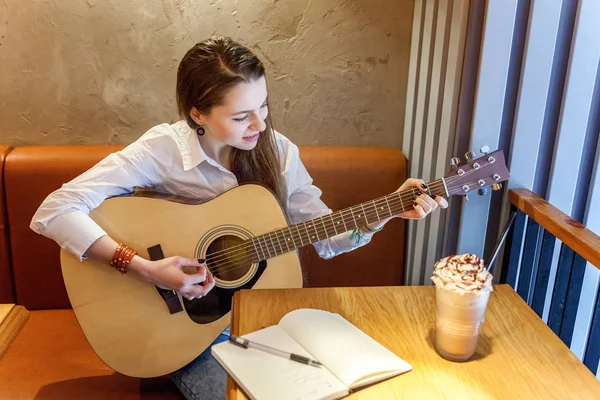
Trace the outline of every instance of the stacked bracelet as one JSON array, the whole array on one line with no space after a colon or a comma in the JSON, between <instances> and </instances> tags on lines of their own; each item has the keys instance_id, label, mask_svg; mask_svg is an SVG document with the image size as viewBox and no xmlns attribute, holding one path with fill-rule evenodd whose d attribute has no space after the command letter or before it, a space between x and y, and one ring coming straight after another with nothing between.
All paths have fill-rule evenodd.
<instances>
[{"instance_id":1,"label":"stacked bracelet","mask_svg":"<svg viewBox=\"0 0 600 400\"><path fill-rule=\"evenodd\" d=\"M111 260L110 265L122 274L127 273L127 267L133 258L137 253L136 251L121 243L119 243Z\"/></svg>"},{"instance_id":2,"label":"stacked bracelet","mask_svg":"<svg viewBox=\"0 0 600 400\"><path fill-rule=\"evenodd\" d=\"M383 228L383 226L379 228L375 229L370 228L368 225L364 225L360 227L360 230L364 233L369 234L373 234L382 230Z\"/></svg>"},{"instance_id":3,"label":"stacked bracelet","mask_svg":"<svg viewBox=\"0 0 600 400\"><path fill-rule=\"evenodd\" d=\"M373 234L380 231L383 227L376 229L372 229L365 225L358 228L353 229L349 237L351 243L355 246L360 246L369 242Z\"/></svg>"}]
</instances>

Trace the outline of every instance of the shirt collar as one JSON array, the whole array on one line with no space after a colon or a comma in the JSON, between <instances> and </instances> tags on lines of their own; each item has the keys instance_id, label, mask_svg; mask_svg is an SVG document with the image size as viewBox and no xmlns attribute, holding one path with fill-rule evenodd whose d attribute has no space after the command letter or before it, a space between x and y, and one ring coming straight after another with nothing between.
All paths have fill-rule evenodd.
<instances>
[{"instance_id":1,"label":"shirt collar","mask_svg":"<svg viewBox=\"0 0 600 400\"><path fill-rule=\"evenodd\" d=\"M186 121L183 120L172 125L177 134L177 143L182 159L184 171L188 171L194 168L204 161L208 159L208 157L200 145L196 132L188 126Z\"/></svg>"},{"instance_id":2,"label":"shirt collar","mask_svg":"<svg viewBox=\"0 0 600 400\"><path fill-rule=\"evenodd\" d=\"M194 129L190 128L186 121L182 120L174 124L174 128L177 133L178 139L178 145L182 158L184 171L188 171L196 167L205 161L225 172L229 172L217 162L208 156L207 155L200 144L197 133Z\"/></svg>"}]
</instances>

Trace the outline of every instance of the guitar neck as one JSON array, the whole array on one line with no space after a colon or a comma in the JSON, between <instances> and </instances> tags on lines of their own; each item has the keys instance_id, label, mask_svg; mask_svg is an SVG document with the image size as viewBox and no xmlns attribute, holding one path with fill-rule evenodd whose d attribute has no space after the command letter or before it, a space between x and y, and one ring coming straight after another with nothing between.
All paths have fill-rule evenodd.
<instances>
[{"instance_id":1,"label":"guitar neck","mask_svg":"<svg viewBox=\"0 0 600 400\"><path fill-rule=\"evenodd\" d=\"M416 197L423 193L417 188L413 188L400 192L396 192L380 198L354 206L304 222L274 231L249 239L254 250L250 255L254 262L268 259L328 238L381 220L413 209L413 203ZM430 196L449 196L443 178L427 184L427 191Z\"/></svg>"}]
</instances>

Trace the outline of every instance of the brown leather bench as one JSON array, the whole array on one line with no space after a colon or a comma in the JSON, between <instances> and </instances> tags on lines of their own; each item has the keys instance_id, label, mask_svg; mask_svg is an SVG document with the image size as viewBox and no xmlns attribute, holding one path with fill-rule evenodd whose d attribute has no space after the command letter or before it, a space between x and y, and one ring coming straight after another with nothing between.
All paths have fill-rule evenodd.
<instances>
[{"instance_id":1,"label":"brown leather bench","mask_svg":"<svg viewBox=\"0 0 600 400\"><path fill-rule=\"evenodd\" d=\"M16 303L30 310L30 318L0 362L0 398L89 399L180 398L173 386L164 378L141 380L116 373L103 364L87 343L72 312L61 275L59 260L59 248L54 242L31 231L29 225L33 214L46 195L120 147L102 146L42 146L16 148L8 153L4 161L4 179L9 240L6 250L0 246L0 257L5 257L7 249L11 256L11 269L5 267L4 258L0 258L0 279L10 278L15 287L0 286L0 294L5 302L11 302L13 290ZM395 190L406 178L406 161L400 150L385 148L300 147L301 156L316 185L323 189L323 200L334 210L371 200ZM300 251L305 278L304 286L370 286L403 284L404 222L396 218L365 247L329 260L321 260L311 246Z\"/></svg>"}]
</instances>

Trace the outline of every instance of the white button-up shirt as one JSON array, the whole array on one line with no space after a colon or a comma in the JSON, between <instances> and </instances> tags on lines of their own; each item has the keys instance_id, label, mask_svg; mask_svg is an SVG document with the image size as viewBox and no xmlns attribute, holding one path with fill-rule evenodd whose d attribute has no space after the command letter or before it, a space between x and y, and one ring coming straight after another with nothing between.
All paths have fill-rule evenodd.
<instances>
[{"instance_id":1,"label":"white button-up shirt","mask_svg":"<svg viewBox=\"0 0 600 400\"><path fill-rule=\"evenodd\" d=\"M63 248L80 258L95 241L107 233L87 215L106 198L130 193L137 187L151 187L154 191L196 199L207 200L239 185L234 174L206 155L199 142L196 132L183 121L170 125L165 123L152 128L136 141L120 151L109 155L92 168L52 193L43 202L33 217L30 228L54 240ZM280 153L281 167L287 190L287 210L292 223L300 223L332 212L320 199L321 191L312 184L312 180L299 157L298 147L283 135L276 133L276 142ZM370 235L362 235L359 241L350 239L350 231L313 244L321 257L328 258L364 245L370 241Z\"/></svg>"}]
</instances>

